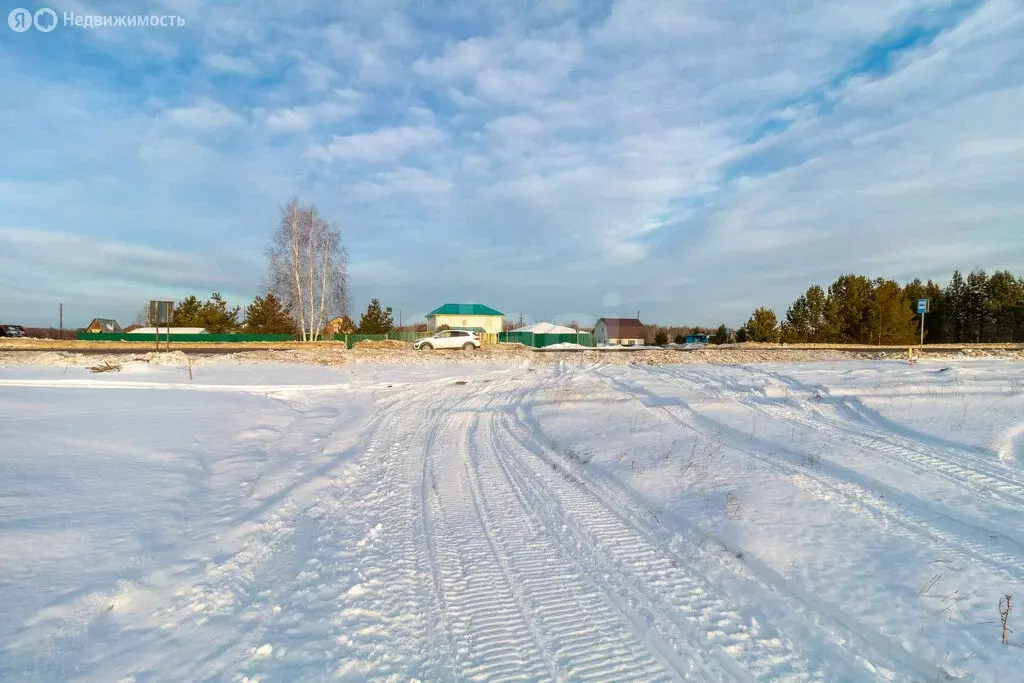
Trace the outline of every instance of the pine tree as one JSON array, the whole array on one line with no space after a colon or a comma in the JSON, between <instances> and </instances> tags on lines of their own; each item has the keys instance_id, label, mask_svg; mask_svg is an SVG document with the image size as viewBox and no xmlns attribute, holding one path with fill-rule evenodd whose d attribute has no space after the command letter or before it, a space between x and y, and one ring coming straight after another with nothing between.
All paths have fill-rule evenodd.
<instances>
[{"instance_id":1,"label":"pine tree","mask_svg":"<svg viewBox=\"0 0 1024 683\"><path fill-rule=\"evenodd\" d=\"M968 275L965 285L966 290L965 307L965 321L967 329L967 341L977 343L988 341L991 326L988 296L988 278L984 270L975 270Z\"/></svg>"},{"instance_id":2,"label":"pine tree","mask_svg":"<svg viewBox=\"0 0 1024 683\"><path fill-rule=\"evenodd\" d=\"M723 324L719 326L719 327L711 339L711 343L719 345L727 343L728 339L728 328Z\"/></svg>"},{"instance_id":3,"label":"pine tree","mask_svg":"<svg viewBox=\"0 0 1024 683\"><path fill-rule=\"evenodd\" d=\"M827 339L826 312L828 305L827 295L820 286L814 285L808 289L805 295L807 303L808 329L808 341L814 343L825 343Z\"/></svg>"},{"instance_id":4,"label":"pine tree","mask_svg":"<svg viewBox=\"0 0 1024 683\"><path fill-rule=\"evenodd\" d=\"M944 292L946 308L945 320L946 324L946 341L953 343L962 343L965 339L966 326L965 322L966 288L960 270L955 270L951 279Z\"/></svg>"},{"instance_id":5,"label":"pine tree","mask_svg":"<svg viewBox=\"0 0 1024 683\"><path fill-rule=\"evenodd\" d=\"M877 333L874 341L881 345L912 344L916 336L915 313L907 307L903 289L896 281L879 278L873 284L872 294L873 302L871 310L871 319Z\"/></svg>"},{"instance_id":6,"label":"pine tree","mask_svg":"<svg viewBox=\"0 0 1024 683\"><path fill-rule=\"evenodd\" d=\"M392 308L383 309L378 299L374 298L369 304L366 312L361 316L358 330L360 334L386 334L390 332L393 326Z\"/></svg>"},{"instance_id":7,"label":"pine tree","mask_svg":"<svg viewBox=\"0 0 1024 683\"><path fill-rule=\"evenodd\" d=\"M257 296L247 308L245 318L245 328L248 333L257 334L295 334L297 330L294 320L284 308L281 302L271 291L263 298Z\"/></svg>"},{"instance_id":8,"label":"pine tree","mask_svg":"<svg viewBox=\"0 0 1024 683\"><path fill-rule=\"evenodd\" d=\"M229 309L227 303L222 297L220 293L215 292L203 305L200 315L202 325L210 334L221 334L233 332L238 328L238 316L240 312L240 308L236 306Z\"/></svg>"},{"instance_id":9,"label":"pine tree","mask_svg":"<svg viewBox=\"0 0 1024 683\"><path fill-rule=\"evenodd\" d=\"M175 327L202 327L202 304L195 295L191 295L176 304L172 317L172 325Z\"/></svg>"},{"instance_id":10,"label":"pine tree","mask_svg":"<svg viewBox=\"0 0 1024 683\"><path fill-rule=\"evenodd\" d=\"M668 333L664 331L658 331L654 337L654 344L657 346L665 346L668 342Z\"/></svg>"},{"instance_id":11,"label":"pine tree","mask_svg":"<svg viewBox=\"0 0 1024 683\"><path fill-rule=\"evenodd\" d=\"M873 288L872 283L864 276L849 274L840 277L829 287L827 307L825 315L829 341L837 343L870 343L872 336L872 324Z\"/></svg>"},{"instance_id":12,"label":"pine tree","mask_svg":"<svg viewBox=\"0 0 1024 683\"><path fill-rule=\"evenodd\" d=\"M809 305L806 295L800 295L787 311L782 338L785 343L799 343L809 341L811 332L810 314Z\"/></svg>"},{"instance_id":13,"label":"pine tree","mask_svg":"<svg viewBox=\"0 0 1024 683\"><path fill-rule=\"evenodd\" d=\"M751 341L760 342L779 342L779 328L777 319L775 313L771 310L764 307L760 307L755 310L745 326L746 332L746 338Z\"/></svg>"},{"instance_id":14,"label":"pine tree","mask_svg":"<svg viewBox=\"0 0 1024 683\"><path fill-rule=\"evenodd\" d=\"M227 303L220 294L215 292L207 301L203 302L193 295L186 298L177 304L172 319L173 327L200 327L212 334L220 334L233 332L237 329L240 310L237 306L229 309Z\"/></svg>"},{"instance_id":15,"label":"pine tree","mask_svg":"<svg viewBox=\"0 0 1024 683\"><path fill-rule=\"evenodd\" d=\"M1024 302L1024 280L1019 280L1007 271L997 271L987 280L987 291L988 318L990 325L987 342L1010 342L1015 341L1017 328L1020 322L1019 313Z\"/></svg>"}]
</instances>

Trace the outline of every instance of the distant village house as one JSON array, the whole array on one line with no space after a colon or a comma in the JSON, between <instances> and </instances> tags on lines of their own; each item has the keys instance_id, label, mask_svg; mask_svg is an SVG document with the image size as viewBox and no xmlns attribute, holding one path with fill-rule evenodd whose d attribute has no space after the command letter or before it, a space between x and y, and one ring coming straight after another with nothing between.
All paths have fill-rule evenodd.
<instances>
[{"instance_id":1,"label":"distant village house","mask_svg":"<svg viewBox=\"0 0 1024 683\"><path fill-rule=\"evenodd\" d=\"M646 328L639 319L619 318L600 318L596 323L594 332L596 345L600 346L615 345L627 346L644 345L646 336Z\"/></svg>"},{"instance_id":2,"label":"distant village house","mask_svg":"<svg viewBox=\"0 0 1024 683\"><path fill-rule=\"evenodd\" d=\"M463 304L447 303L427 314L429 329L432 333L445 326L449 328L468 330L476 332L480 335L482 341L496 343L498 334L503 331L503 313L482 304Z\"/></svg>"},{"instance_id":3,"label":"distant village house","mask_svg":"<svg viewBox=\"0 0 1024 683\"><path fill-rule=\"evenodd\" d=\"M122 333L122 329L115 319L94 318L85 331L88 333L113 333L115 334Z\"/></svg>"},{"instance_id":4,"label":"distant village house","mask_svg":"<svg viewBox=\"0 0 1024 683\"><path fill-rule=\"evenodd\" d=\"M339 334L351 334L355 332L355 328L353 322L348 318L344 316L340 316L328 320L323 331L322 336L327 337L332 337Z\"/></svg>"}]
</instances>

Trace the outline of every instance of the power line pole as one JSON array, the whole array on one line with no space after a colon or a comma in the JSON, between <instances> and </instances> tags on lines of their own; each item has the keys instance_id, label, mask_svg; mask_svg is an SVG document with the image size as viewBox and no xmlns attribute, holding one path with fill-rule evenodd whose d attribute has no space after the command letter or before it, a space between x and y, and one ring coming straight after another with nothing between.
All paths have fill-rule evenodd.
<instances>
[{"instance_id":1,"label":"power line pole","mask_svg":"<svg viewBox=\"0 0 1024 683\"><path fill-rule=\"evenodd\" d=\"M63 340L63 306L62 301L59 305L59 336L60 340Z\"/></svg>"}]
</instances>

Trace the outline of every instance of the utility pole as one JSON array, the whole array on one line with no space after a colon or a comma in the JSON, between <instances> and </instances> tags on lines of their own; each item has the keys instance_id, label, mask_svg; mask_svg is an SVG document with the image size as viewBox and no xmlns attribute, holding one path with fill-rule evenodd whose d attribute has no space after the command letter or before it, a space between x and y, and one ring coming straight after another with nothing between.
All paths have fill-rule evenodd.
<instances>
[{"instance_id":1,"label":"utility pole","mask_svg":"<svg viewBox=\"0 0 1024 683\"><path fill-rule=\"evenodd\" d=\"M63 340L63 306L62 301L59 305L59 336L60 340Z\"/></svg>"}]
</instances>

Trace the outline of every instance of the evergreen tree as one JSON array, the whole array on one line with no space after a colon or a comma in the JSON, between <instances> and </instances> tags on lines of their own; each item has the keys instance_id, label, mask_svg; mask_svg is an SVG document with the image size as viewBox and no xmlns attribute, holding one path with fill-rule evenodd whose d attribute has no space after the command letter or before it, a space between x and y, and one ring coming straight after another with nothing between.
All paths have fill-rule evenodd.
<instances>
[{"instance_id":1,"label":"evergreen tree","mask_svg":"<svg viewBox=\"0 0 1024 683\"><path fill-rule=\"evenodd\" d=\"M828 341L836 343L870 343L872 334L873 285L865 276L848 274L839 277L829 288L828 303L825 314Z\"/></svg>"},{"instance_id":2,"label":"evergreen tree","mask_svg":"<svg viewBox=\"0 0 1024 683\"><path fill-rule=\"evenodd\" d=\"M719 326L719 327L711 339L711 343L719 345L727 343L728 339L728 328L723 324Z\"/></svg>"},{"instance_id":3,"label":"evergreen tree","mask_svg":"<svg viewBox=\"0 0 1024 683\"><path fill-rule=\"evenodd\" d=\"M381 305L378 299L373 298L369 304L366 312L361 316L358 330L360 334L386 334L390 332L393 326L392 309L389 307L385 309Z\"/></svg>"},{"instance_id":4,"label":"evergreen tree","mask_svg":"<svg viewBox=\"0 0 1024 683\"><path fill-rule=\"evenodd\" d=\"M779 328L777 319L775 313L771 310L764 307L760 307L754 311L751 317L745 325L747 340L758 342L779 342Z\"/></svg>"},{"instance_id":5,"label":"evergreen tree","mask_svg":"<svg viewBox=\"0 0 1024 683\"><path fill-rule=\"evenodd\" d=\"M665 346L668 342L668 333L665 331L658 331L654 337L654 344L657 346Z\"/></svg>"},{"instance_id":6,"label":"evergreen tree","mask_svg":"<svg viewBox=\"0 0 1024 683\"><path fill-rule=\"evenodd\" d=\"M826 312L828 308L828 300L826 294L820 286L814 285L796 300L787 312L786 324L789 337L787 341L792 343L807 342L822 343L828 341L829 336L826 319Z\"/></svg>"},{"instance_id":7,"label":"evergreen tree","mask_svg":"<svg viewBox=\"0 0 1024 683\"><path fill-rule=\"evenodd\" d=\"M968 276L965 283L965 325L967 333L966 341L976 343L988 341L991 326L990 321L990 311L988 297L988 278L984 270L974 270Z\"/></svg>"},{"instance_id":8,"label":"evergreen tree","mask_svg":"<svg viewBox=\"0 0 1024 683\"><path fill-rule=\"evenodd\" d=\"M808 289L805 295L807 311L808 337L807 341L815 343L823 343L827 341L826 311L828 306L827 296L821 286L815 285Z\"/></svg>"},{"instance_id":9,"label":"evergreen tree","mask_svg":"<svg viewBox=\"0 0 1024 683\"><path fill-rule=\"evenodd\" d=\"M682 334L678 334L674 337L673 342L676 344L684 344L685 342L685 336Z\"/></svg>"},{"instance_id":10,"label":"evergreen tree","mask_svg":"<svg viewBox=\"0 0 1024 683\"><path fill-rule=\"evenodd\" d=\"M988 320L990 324L987 342L1011 342L1017 340L1017 329L1021 323L1020 314L1021 307L1024 306L1024 280L1019 280L1007 271L997 271L988 279L987 290Z\"/></svg>"},{"instance_id":11,"label":"evergreen tree","mask_svg":"<svg viewBox=\"0 0 1024 683\"><path fill-rule=\"evenodd\" d=\"M736 332L736 343L743 343L748 341L748 335L747 331L745 327L740 327Z\"/></svg>"},{"instance_id":12,"label":"evergreen tree","mask_svg":"<svg viewBox=\"0 0 1024 683\"><path fill-rule=\"evenodd\" d=\"M175 327L202 327L202 303L195 295L191 295L176 304L175 308L172 315L172 325Z\"/></svg>"},{"instance_id":13,"label":"evergreen tree","mask_svg":"<svg viewBox=\"0 0 1024 683\"><path fill-rule=\"evenodd\" d=\"M800 295L787 311L786 318L782 335L782 340L787 343L800 343L809 341L811 332L810 314L809 305L806 295Z\"/></svg>"},{"instance_id":14,"label":"evergreen tree","mask_svg":"<svg viewBox=\"0 0 1024 683\"><path fill-rule=\"evenodd\" d=\"M944 292L945 304L945 341L953 343L962 343L965 339L966 326L965 321L966 287L961 274L959 270L955 270L951 279Z\"/></svg>"},{"instance_id":15,"label":"evergreen tree","mask_svg":"<svg viewBox=\"0 0 1024 683\"><path fill-rule=\"evenodd\" d=\"M236 306L230 310L220 294L215 292L206 302L200 302L196 296L190 296L178 303L172 317L173 326L180 327L200 327L212 334L220 334L234 331L238 326L238 316L241 310Z\"/></svg>"},{"instance_id":16,"label":"evergreen tree","mask_svg":"<svg viewBox=\"0 0 1024 683\"><path fill-rule=\"evenodd\" d=\"M873 283L872 295L873 301L870 320L876 333L872 341L881 345L912 344L916 336L915 313L907 308L903 289L896 281L879 278Z\"/></svg>"},{"instance_id":17,"label":"evergreen tree","mask_svg":"<svg viewBox=\"0 0 1024 683\"><path fill-rule=\"evenodd\" d=\"M257 334L295 334L297 330L294 320L284 308L281 302L271 291L263 298L257 296L247 308L245 318L245 328L248 333Z\"/></svg>"},{"instance_id":18,"label":"evergreen tree","mask_svg":"<svg viewBox=\"0 0 1024 683\"><path fill-rule=\"evenodd\" d=\"M222 297L220 293L215 292L203 305L200 315L202 325L210 334L221 334L233 332L238 328L238 317L241 309L236 306L229 309L227 303Z\"/></svg>"}]
</instances>

